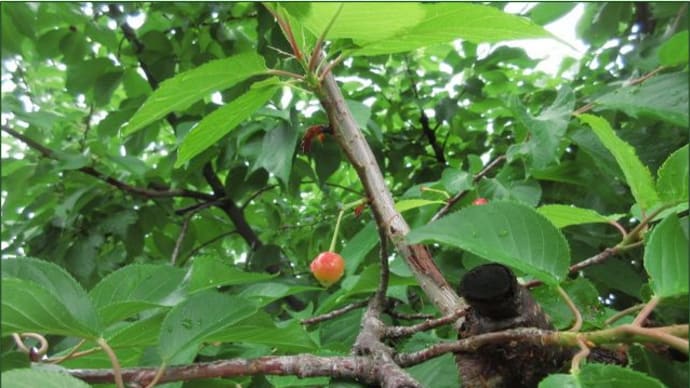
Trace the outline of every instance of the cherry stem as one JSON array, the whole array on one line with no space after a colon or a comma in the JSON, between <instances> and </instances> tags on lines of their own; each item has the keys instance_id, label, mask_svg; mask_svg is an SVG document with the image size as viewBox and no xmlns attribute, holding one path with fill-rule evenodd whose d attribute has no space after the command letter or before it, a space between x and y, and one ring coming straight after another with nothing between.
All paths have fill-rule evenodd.
<instances>
[{"instance_id":1,"label":"cherry stem","mask_svg":"<svg viewBox=\"0 0 690 388\"><path fill-rule=\"evenodd\" d=\"M342 218L345 212L345 208L344 208L340 210L340 211L337 219L335 228L332 239L329 249L330 252L335 252L335 249L340 226Z\"/></svg>"}]
</instances>

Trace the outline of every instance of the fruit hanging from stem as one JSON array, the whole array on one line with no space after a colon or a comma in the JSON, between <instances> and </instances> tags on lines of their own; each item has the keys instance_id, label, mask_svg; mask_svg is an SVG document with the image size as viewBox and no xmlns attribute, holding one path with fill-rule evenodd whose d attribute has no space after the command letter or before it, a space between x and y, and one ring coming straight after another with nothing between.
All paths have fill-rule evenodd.
<instances>
[{"instance_id":1,"label":"fruit hanging from stem","mask_svg":"<svg viewBox=\"0 0 690 388\"><path fill-rule=\"evenodd\" d=\"M340 280L344 273L345 263L343 258L337 253L328 251L320 253L311 263L310 268L311 271L322 286L328 287Z\"/></svg>"}]
</instances>

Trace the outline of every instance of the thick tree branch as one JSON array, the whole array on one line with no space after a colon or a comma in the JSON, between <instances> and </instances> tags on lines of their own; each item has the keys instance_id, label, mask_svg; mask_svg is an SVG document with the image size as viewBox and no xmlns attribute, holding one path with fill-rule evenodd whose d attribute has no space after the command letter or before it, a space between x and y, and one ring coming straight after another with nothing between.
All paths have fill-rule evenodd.
<instances>
[{"instance_id":1,"label":"thick tree branch","mask_svg":"<svg viewBox=\"0 0 690 388\"><path fill-rule=\"evenodd\" d=\"M201 379L258 375L295 375L303 378L325 376L336 378L356 379L362 382L371 384L375 382L373 378L376 366L372 363L368 357L320 357L308 355L297 355L293 356L272 356L253 359L235 359L170 367L165 370L158 381L160 383ZM106 369L73 369L68 372L73 376L79 378L89 383L111 383L115 380L112 370ZM158 368L123 368L121 371L124 382L135 383L143 386L151 382L159 369Z\"/></svg>"},{"instance_id":2,"label":"thick tree branch","mask_svg":"<svg viewBox=\"0 0 690 388\"><path fill-rule=\"evenodd\" d=\"M325 75L322 83L316 92L334 130L336 139L356 171L365 189L378 226L386 231L387 236L394 244L411 269L421 287L437 308L445 314L464 308L464 304L443 276L433 261L429 252L424 245L408 245L404 239L409 230L409 226L394 206L394 201L371 149L357 125L331 72Z\"/></svg>"},{"instance_id":3,"label":"thick tree branch","mask_svg":"<svg viewBox=\"0 0 690 388\"><path fill-rule=\"evenodd\" d=\"M548 331L534 328L521 328L483 334L455 341L440 343L416 352L396 354L392 360L401 367L409 367L448 353L474 354L480 351L486 346L505 344L512 346L531 344L537 346L559 346L577 348L581 339L595 345L602 345L624 343L654 343L669 344L687 355L688 349L687 337L689 328L686 324L654 328L642 328L631 325L624 325L613 328L583 333ZM295 375L303 378L325 376L335 378L353 379L365 384L373 384L380 383L376 377L382 365L379 361L368 356L328 357L320 357L309 355L295 355L293 356L271 356L252 359L236 359L169 367L163 372L160 382L185 381L197 379L259 375ZM70 369L68 373L89 383L114 383L114 372L110 369ZM157 371L156 367L149 368L123 368L121 372L124 382L146 384L152 380Z\"/></svg>"}]
</instances>

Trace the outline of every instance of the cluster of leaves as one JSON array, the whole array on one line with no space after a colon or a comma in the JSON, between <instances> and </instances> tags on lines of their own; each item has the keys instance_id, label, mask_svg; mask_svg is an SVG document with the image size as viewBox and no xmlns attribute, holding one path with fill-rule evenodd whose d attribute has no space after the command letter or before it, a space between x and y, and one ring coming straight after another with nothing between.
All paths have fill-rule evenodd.
<instances>
[{"instance_id":1,"label":"cluster of leaves","mask_svg":"<svg viewBox=\"0 0 690 388\"><path fill-rule=\"evenodd\" d=\"M328 122L309 86L280 76L304 72L284 32L264 5L248 3L194 4L15 3L2 5L3 112L2 211L2 304L3 378L39 380L44 372L27 373L28 357L13 349L10 333L31 331L50 335L51 359L67 355L79 342L80 355L60 363L67 368L111 367L112 359L98 348L113 349L121 366L154 366L271 354L347 355L357 334L361 314L354 311L311 329L299 321L367 297L376 289L379 276L376 225L370 213L345 216L340 232L347 277L332 291L322 289L308 273L309 260L329 246L336 215L343 204L366 199L355 172L331 135L313 142L307 155L300 150L299 139L309 127ZM310 49L325 30L329 57L345 59L333 72L406 220L413 226L409 241L436 241L433 258L452 284L466 271L490 259L514 267L526 282L535 278L546 284L532 292L560 329L568 328L572 317L559 298L559 288L565 289L585 316L585 329L603 328L617 311L658 298L655 325L687 323L688 267L688 157L687 12L684 4L584 4L576 34L589 46L581 61L566 59L555 76L535 69L540 62L503 40L549 36L540 27L570 12L576 4L538 4L525 14L532 22L502 13L497 7L464 4L338 5L318 3L268 6L290 22L299 47ZM558 386L568 379L589 387L608 377L630 382L643 376L650 386L687 384L686 363L664 362L657 353L636 345L629 351L630 369L588 364L577 374L551 376L544 386ZM395 256L388 291L401 313L435 313L402 258ZM446 356L409 368L410 373L428 386L458 386L453 358ZM402 351L416 350L456 335L449 330L418 334L397 346ZM237 377L237 384L268 382L275 386L327 383L328 378ZM571 276L568 269L606 248L616 248L618 255L583 269L581 276ZM434 223L428 222L449 199L459 194L455 212ZM506 160L475 180L489 160ZM491 202L481 207L468 206L479 196Z\"/></svg>"}]
</instances>

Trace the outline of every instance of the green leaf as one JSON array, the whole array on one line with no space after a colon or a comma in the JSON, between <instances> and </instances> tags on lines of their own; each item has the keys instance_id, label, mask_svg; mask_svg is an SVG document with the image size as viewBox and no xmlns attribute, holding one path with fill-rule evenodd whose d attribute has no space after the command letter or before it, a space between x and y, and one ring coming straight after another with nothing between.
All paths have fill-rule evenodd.
<instances>
[{"instance_id":1,"label":"green leaf","mask_svg":"<svg viewBox=\"0 0 690 388\"><path fill-rule=\"evenodd\" d=\"M52 292L34 282L21 279L4 277L1 284L2 297L1 302L1 329L3 337L15 332L37 332L49 334L90 338L95 338L100 334L96 329L86 324L69 311L68 307Z\"/></svg>"},{"instance_id":2,"label":"green leaf","mask_svg":"<svg viewBox=\"0 0 690 388\"><path fill-rule=\"evenodd\" d=\"M540 25L545 25L562 17L573 9L578 4L570 2L550 2L546 3L540 3L530 10L529 13L530 19L534 22Z\"/></svg>"},{"instance_id":3,"label":"green leaf","mask_svg":"<svg viewBox=\"0 0 690 388\"><path fill-rule=\"evenodd\" d=\"M325 38L331 39L382 40L393 36L422 21L426 12L419 3L401 3L393 5L382 3L342 3L342 8L333 23ZM311 3L286 3L281 5L293 15L317 36L321 35L338 11L341 3L315 2ZM385 14L385 18L380 17Z\"/></svg>"},{"instance_id":4,"label":"green leaf","mask_svg":"<svg viewBox=\"0 0 690 388\"><path fill-rule=\"evenodd\" d=\"M391 35L391 38L380 41L372 39L355 40L356 44L364 47L354 52L355 55L375 55L407 51L460 39L475 43L490 43L521 39L542 38L553 37L549 32L525 18L507 14L493 7L475 4L463 3L441 3L423 5L427 13L419 24L412 26L400 34ZM372 14L372 16L381 20L380 14ZM363 7L367 5L360 3ZM462 23L457 22L462 19Z\"/></svg>"},{"instance_id":5,"label":"green leaf","mask_svg":"<svg viewBox=\"0 0 690 388\"><path fill-rule=\"evenodd\" d=\"M584 366L576 377L581 387L586 388L596 388L604 386L612 388L664 388L663 384L655 379L642 373L634 371L630 369L614 365L592 363Z\"/></svg>"},{"instance_id":6,"label":"green leaf","mask_svg":"<svg viewBox=\"0 0 690 388\"><path fill-rule=\"evenodd\" d=\"M649 209L659 201L657 193L655 189L653 180L648 168L640 161L635 152L634 148L619 138L606 120L596 116L588 114L583 114L579 116L581 121L589 125L602 143L613 155L624 174L626 181L632 192L633 196L639 205L644 209Z\"/></svg>"},{"instance_id":7,"label":"green leaf","mask_svg":"<svg viewBox=\"0 0 690 388\"><path fill-rule=\"evenodd\" d=\"M294 285L276 282L262 282L260 283L252 284L244 289L238 294L243 298L250 299L259 305L264 306L286 296L308 291L319 291L324 289L322 287Z\"/></svg>"},{"instance_id":8,"label":"green leaf","mask_svg":"<svg viewBox=\"0 0 690 388\"><path fill-rule=\"evenodd\" d=\"M445 190L451 193L459 193L471 189L473 185L473 177L467 172L459 169L453 168L445 168L442 173L441 182Z\"/></svg>"},{"instance_id":9,"label":"green leaf","mask_svg":"<svg viewBox=\"0 0 690 388\"><path fill-rule=\"evenodd\" d=\"M414 199L404 199L395 203L395 209L400 213L416 208L431 205L445 204L445 201L436 200Z\"/></svg>"},{"instance_id":10,"label":"green leaf","mask_svg":"<svg viewBox=\"0 0 690 388\"><path fill-rule=\"evenodd\" d=\"M495 178L483 179L479 185L479 192L481 196L495 200L511 200L520 202L532 206L536 206L540 201L542 193L541 186L536 180L530 179L523 180L513 177L499 175Z\"/></svg>"},{"instance_id":11,"label":"green leaf","mask_svg":"<svg viewBox=\"0 0 690 388\"><path fill-rule=\"evenodd\" d=\"M661 382L645 374L615 365L599 364L595 363L586 365L576 374L552 374L540 382L539 388L598 388L602 387L613 388L663 388L664 386Z\"/></svg>"},{"instance_id":12,"label":"green leaf","mask_svg":"<svg viewBox=\"0 0 690 388\"><path fill-rule=\"evenodd\" d=\"M458 376L457 369L453 356L447 353L446 355L432 359L426 362L414 366L405 370L410 374L425 387L446 388L452 388L460 386L457 377Z\"/></svg>"},{"instance_id":13,"label":"green leaf","mask_svg":"<svg viewBox=\"0 0 690 388\"><path fill-rule=\"evenodd\" d=\"M590 330L593 328L603 328L605 325L604 321L606 319L604 306L599 299L599 293L593 284L587 279L582 276L573 280L567 280L562 285L563 288L575 304L583 316L584 323L583 330ZM531 290L532 295L549 317L551 322L557 329L564 330L573 325L573 313L563 301L563 299L558 291L553 287L543 286Z\"/></svg>"},{"instance_id":14,"label":"green leaf","mask_svg":"<svg viewBox=\"0 0 690 388\"><path fill-rule=\"evenodd\" d=\"M689 146L686 145L670 155L659 169L657 173L657 191L662 201L666 203L672 203L687 202L689 197L688 192L688 177L690 176L688 160L689 160Z\"/></svg>"},{"instance_id":15,"label":"green leaf","mask_svg":"<svg viewBox=\"0 0 690 388\"><path fill-rule=\"evenodd\" d=\"M567 374L551 374L539 383L538 388L581 388L581 386L577 380L575 376Z\"/></svg>"},{"instance_id":16,"label":"green leaf","mask_svg":"<svg viewBox=\"0 0 690 388\"><path fill-rule=\"evenodd\" d=\"M668 356L656 352L640 344L634 344L629 347L628 353L629 367L655 377L659 379L669 387L684 387L688 386L688 375L687 362L670 360Z\"/></svg>"},{"instance_id":17,"label":"green leaf","mask_svg":"<svg viewBox=\"0 0 690 388\"><path fill-rule=\"evenodd\" d=\"M208 341L237 342L268 345L280 352L304 352L313 351L318 348L306 331L304 326L293 320L287 324L282 324L278 325L274 323L271 317L264 312L260 312L232 326L232 329L222 331L210 337Z\"/></svg>"},{"instance_id":18,"label":"green leaf","mask_svg":"<svg viewBox=\"0 0 690 388\"><path fill-rule=\"evenodd\" d=\"M295 147L298 137L297 131L294 126L281 123L278 127L271 130L264 136L261 151L250 173L262 167L274 175L285 184L287 184L291 170L293 157L295 153Z\"/></svg>"},{"instance_id":19,"label":"green leaf","mask_svg":"<svg viewBox=\"0 0 690 388\"><path fill-rule=\"evenodd\" d=\"M527 128L530 135L529 140L523 143L511 146L508 151L510 161L518 154L526 155L532 167L536 169L543 169L550 165L558 162L561 149L560 145L566 131L575 103L575 95L569 87L564 86L559 89L553 104L546 108L537 116L532 116L524 105L515 97L512 102L513 110L518 120Z\"/></svg>"},{"instance_id":20,"label":"green leaf","mask_svg":"<svg viewBox=\"0 0 690 388\"><path fill-rule=\"evenodd\" d=\"M185 270L168 265L134 264L122 268L110 274L102 280L91 290L90 294L104 323L108 324L131 316L139 312L153 307L174 305L175 301L174 293L179 287L185 275Z\"/></svg>"},{"instance_id":21,"label":"green leaf","mask_svg":"<svg viewBox=\"0 0 690 388\"><path fill-rule=\"evenodd\" d=\"M360 231L347 241L347 243L340 253L344 259L345 257L346 265L345 271L348 276L354 274L359 266L367 255L379 242L378 234L376 231L376 226L373 221L366 224Z\"/></svg>"},{"instance_id":22,"label":"green leaf","mask_svg":"<svg viewBox=\"0 0 690 388\"><path fill-rule=\"evenodd\" d=\"M556 285L565 279L570 261L568 244L562 234L544 217L531 208L517 203L497 201L485 205L468 207L432 223L413 230L407 237L410 242L415 243L431 240L455 246L468 251L489 260L511 266L536 277L548 284Z\"/></svg>"},{"instance_id":23,"label":"green leaf","mask_svg":"<svg viewBox=\"0 0 690 388\"><path fill-rule=\"evenodd\" d=\"M192 293L211 288L216 288L221 286L249 284L267 280L274 278L276 276L264 273L248 272L240 270L217 258L206 256L202 256L195 259L192 264L189 275L189 279L186 288L188 292Z\"/></svg>"},{"instance_id":24,"label":"green leaf","mask_svg":"<svg viewBox=\"0 0 690 388\"><path fill-rule=\"evenodd\" d=\"M655 295L664 298L688 294L688 262L689 258L688 249L688 229L682 227L680 221L676 215L672 214L659 223L650 233L648 243L644 253L644 265L651 278L651 286ZM687 225L687 217L683 220Z\"/></svg>"},{"instance_id":25,"label":"green leaf","mask_svg":"<svg viewBox=\"0 0 690 388\"><path fill-rule=\"evenodd\" d=\"M460 39L476 43L535 38L547 38L551 35L541 27L524 18L507 14L495 8L482 5L458 3L425 4L409 3L392 4L384 3L345 3L327 35L328 39L352 39L359 48L352 51L353 55L376 55L403 52ZM317 36L321 34L338 10L339 3L311 3L307 5L284 6Z\"/></svg>"},{"instance_id":26,"label":"green leaf","mask_svg":"<svg viewBox=\"0 0 690 388\"><path fill-rule=\"evenodd\" d=\"M178 157L174 167L180 166L211 146L251 115L271 98L279 87L278 81L275 77L264 81L253 84L251 89L236 99L212 112L199 122L184 139L178 151Z\"/></svg>"},{"instance_id":27,"label":"green leaf","mask_svg":"<svg viewBox=\"0 0 690 388\"><path fill-rule=\"evenodd\" d=\"M2 383L4 388L27 388L31 387L52 388L88 388L91 386L81 380L71 376L64 372L56 372L32 369L15 369L2 373Z\"/></svg>"},{"instance_id":28,"label":"green leaf","mask_svg":"<svg viewBox=\"0 0 690 388\"><path fill-rule=\"evenodd\" d=\"M159 86L135 114L123 131L123 135L129 135L162 118L171 112L184 110L192 104L214 92L228 88L250 77L266 71L263 58L254 53L243 53L228 58L212 61L191 70L184 72L164 81Z\"/></svg>"},{"instance_id":29,"label":"green leaf","mask_svg":"<svg viewBox=\"0 0 690 388\"><path fill-rule=\"evenodd\" d=\"M232 325L248 317L257 311L257 306L239 297L219 293L215 291L206 291L194 294L187 300L174 307L163 321L159 339L159 352L164 362L169 362L181 354L196 353L196 349L202 342L219 335L232 327Z\"/></svg>"},{"instance_id":30,"label":"green leaf","mask_svg":"<svg viewBox=\"0 0 690 388\"><path fill-rule=\"evenodd\" d=\"M160 312L148 318L126 323L122 326L118 326L115 330L110 330L104 334L104 337L112 348L133 347L144 347L155 346L165 314Z\"/></svg>"},{"instance_id":31,"label":"green leaf","mask_svg":"<svg viewBox=\"0 0 690 388\"><path fill-rule=\"evenodd\" d=\"M3 259L2 268L3 283L6 278L16 278L32 283L53 296L72 318L80 323L79 325L89 329L79 329L94 335L101 331L101 325L92 301L80 284L64 269L52 263L31 258ZM28 289L25 298L39 298L42 291L32 294ZM3 304L5 297L13 296L9 293L3 295ZM54 310L53 306L47 305L50 311ZM16 298L10 300L19 302ZM44 299L37 299L39 303ZM27 301L26 307L30 307Z\"/></svg>"},{"instance_id":32,"label":"green leaf","mask_svg":"<svg viewBox=\"0 0 690 388\"><path fill-rule=\"evenodd\" d=\"M658 52L660 64L664 66L670 66L687 65L688 63L689 50L688 45L688 30L680 31L674 35L664 43L660 47Z\"/></svg>"},{"instance_id":33,"label":"green leaf","mask_svg":"<svg viewBox=\"0 0 690 388\"><path fill-rule=\"evenodd\" d=\"M649 117L685 128L687 128L690 117L687 107L689 102L687 82L688 72L679 72L660 75L646 81L640 85L629 86L617 89L600 97L594 101L595 106L600 106L604 108L621 110L632 117Z\"/></svg>"},{"instance_id":34,"label":"green leaf","mask_svg":"<svg viewBox=\"0 0 690 388\"><path fill-rule=\"evenodd\" d=\"M607 216L601 215L594 210L580 208L573 206L553 204L554 205L545 205L538 208L537 211L551 221L554 225L560 229L568 226L592 223L608 223L615 221L623 216L623 214L615 214Z\"/></svg>"}]
</instances>

